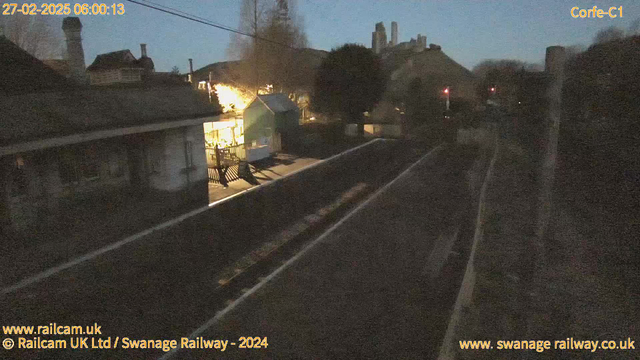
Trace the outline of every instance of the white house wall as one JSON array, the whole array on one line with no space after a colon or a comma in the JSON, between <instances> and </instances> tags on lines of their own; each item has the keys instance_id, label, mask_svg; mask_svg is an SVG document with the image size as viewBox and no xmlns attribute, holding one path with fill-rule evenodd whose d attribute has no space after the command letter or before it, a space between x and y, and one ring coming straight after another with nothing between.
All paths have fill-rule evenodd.
<instances>
[{"instance_id":1,"label":"white house wall","mask_svg":"<svg viewBox=\"0 0 640 360\"><path fill-rule=\"evenodd\" d=\"M98 190L118 189L128 185L129 179L126 152L121 152L122 144L102 141L98 147L98 172L99 176L94 180L82 179L75 183L63 184L60 177L58 151L61 149L54 149L20 154L24 160L27 183L27 192L23 195L11 194L9 190L12 186L10 178L4 185L7 189L7 199L10 220L17 230L27 229L49 214L55 214L59 209L61 200L70 199L79 194L92 192ZM113 170L116 166L115 161L122 167L122 172L118 175L114 174Z\"/></svg>"},{"instance_id":2,"label":"white house wall","mask_svg":"<svg viewBox=\"0 0 640 360\"><path fill-rule=\"evenodd\" d=\"M176 191L181 190L197 182L208 181L207 162L205 151L204 131L202 124L148 134L153 136L148 143L148 152L150 168L149 184L153 189L165 191ZM187 169L186 146L187 142L191 142L192 152L192 167Z\"/></svg>"}]
</instances>

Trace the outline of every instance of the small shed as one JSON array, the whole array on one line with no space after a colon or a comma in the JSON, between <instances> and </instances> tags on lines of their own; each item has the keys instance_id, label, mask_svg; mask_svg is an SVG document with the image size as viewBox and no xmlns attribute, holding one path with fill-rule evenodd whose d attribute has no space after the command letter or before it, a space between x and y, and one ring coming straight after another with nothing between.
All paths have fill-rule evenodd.
<instances>
[{"instance_id":1,"label":"small shed","mask_svg":"<svg viewBox=\"0 0 640 360\"><path fill-rule=\"evenodd\" d=\"M275 94L259 95L245 108L243 117L244 121L244 136L245 144L252 146L253 144L260 145L271 145L271 151L277 151L281 150L280 140L282 134L298 128L300 115L297 105L285 94L281 93Z\"/></svg>"}]
</instances>

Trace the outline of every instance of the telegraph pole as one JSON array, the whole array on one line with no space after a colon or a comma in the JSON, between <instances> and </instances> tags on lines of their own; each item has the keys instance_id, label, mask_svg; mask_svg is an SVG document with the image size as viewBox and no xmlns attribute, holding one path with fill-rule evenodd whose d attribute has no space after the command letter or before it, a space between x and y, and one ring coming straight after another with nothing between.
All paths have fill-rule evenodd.
<instances>
[{"instance_id":1,"label":"telegraph pole","mask_svg":"<svg viewBox=\"0 0 640 360\"><path fill-rule=\"evenodd\" d=\"M538 227L536 233L541 244L550 219L551 213L552 189L555 172L557 153L557 147L561 114L561 101L562 89L564 78L564 66L566 59L565 48L560 46L552 46L547 48L545 62L545 71L548 75L550 79L550 83L548 87L546 96L549 102L547 117L548 130L545 155L542 162L541 177L541 186Z\"/></svg>"},{"instance_id":2,"label":"telegraph pole","mask_svg":"<svg viewBox=\"0 0 640 360\"><path fill-rule=\"evenodd\" d=\"M258 42L258 13L257 8L258 4L258 0L254 0L254 49L253 53L254 59L254 67L256 83L256 96L260 95L259 94L259 83L258 58L257 54L258 46L257 48Z\"/></svg>"}]
</instances>

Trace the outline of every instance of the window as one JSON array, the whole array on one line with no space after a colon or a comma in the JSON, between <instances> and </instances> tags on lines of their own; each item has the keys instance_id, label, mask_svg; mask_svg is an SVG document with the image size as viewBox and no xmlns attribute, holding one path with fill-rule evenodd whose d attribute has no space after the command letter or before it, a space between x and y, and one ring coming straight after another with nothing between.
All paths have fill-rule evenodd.
<instances>
[{"instance_id":1,"label":"window","mask_svg":"<svg viewBox=\"0 0 640 360\"><path fill-rule=\"evenodd\" d=\"M193 145L191 141L187 141L186 143L185 141L185 149L186 167L191 169L194 165L193 164L193 154L192 149L193 151Z\"/></svg>"},{"instance_id":2,"label":"window","mask_svg":"<svg viewBox=\"0 0 640 360\"><path fill-rule=\"evenodd\" d=\"M75 156L74 152L70 149L65 149L59 152L58 167L60 180L63 185L79 182L80 177L76 162Z\"/></svg>"},{"instance_id":3,"label":"window","mask_svg":"<svg viewBox=\"0 0 640 360\"><path fill-rule=\"evenodd\" d=\"M158 143L154 143L153 145L149 147L145 150L149 171L154 174L158 174L163 172L163 158L162 149Z\"/></svg>"},{"instance_id":4,"label":"window","mask_svg":"<svg viewBox=\"0 0 640 360\"><path fill-rule=\"evenodd\" d=\"M87 180L97 180L100 176L100 163L96 146L82 146L84 147L70 148L61 150L59 154L58 168L60 180L63 185L81 182L80 179Z\"/></svg>"},{"instance_id":5,"label":"window","mask_svg":"<svg viewBox=\"0 0 640 360\"><path fill-rule=\"evenodd\" d=\"M88 146L81 149L82 157L80 161L80 171L83 179L90 180L94 180L99 178L99 161L96 146Z\"/></svg>"},{"instance_id":6,"label":"window","mask_svg":"<svg viewBox=\"0 0 640 360\"><path fill-rule=\"evenodd\" d=\"M108 84L113 83L118 81L118 72L113 70L108 71L99 71L90 73L90 77L92 84L98 84L96 85L104 84Z\"/></svg>"},{"instance_id":7,"label":"window","mask_svg":"<svg viewBox=\"0 0 640 360\"><path fill-rule=\"evenodd\" d=\"M141 80L140 74L140 70L136 69L122 69L121 72L121 78L123 82L136 82Z\"/></svg>"},{"instance_id":8,"label":"window","mask_svg":"<svg viewBox=\"0 0 640 360\"><path fill-rule=\"evenodd\" d=\"M15 160L14 167L12 172L11 191L11 196L19 196L26 195L28 191L28 182L24 165L24 160L21 155L16 155Z\"/></svg>"},{"instance_id":9,"label":"window","mask_svg":"<svg viewBox=\"0 0 640 360\"><path fill-rule=\"evenodd\" d=\"M110 176L115 177L120 177L124 176L125 172L125 154L121 151L114 151L110 154L109 167L109 172Z\"/></svg>"}]
</instances>

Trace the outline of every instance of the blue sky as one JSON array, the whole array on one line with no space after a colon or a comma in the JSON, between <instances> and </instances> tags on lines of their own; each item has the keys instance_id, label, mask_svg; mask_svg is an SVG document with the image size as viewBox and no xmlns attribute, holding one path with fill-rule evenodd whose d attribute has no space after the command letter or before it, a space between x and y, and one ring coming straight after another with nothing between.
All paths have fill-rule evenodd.
<instances>
[{"instance_id":1,"label":"blue sky","mask_svg":"<svg viewBox=\"0 0 640 360\"><path fill-rule=\"evenodd\" d=\"M427 42L441 45L444 52L469 69L484 59L518 59L531 62L542 62L546 47L552 45L590 44L593 37L599 29L614 25L625 29L640 16L640 0L599 1L529 0L525 1L363 0L298 0L298 8L305 21L306 31L312 47L327 50L348 42L361 43L369 47L371 43L371 33L376 22L383 21L390 37L391 20L399 23L399 41L407 41L419 33L427 36ZM228 32L196 23L120 0L125 4L126 14L122 16L82 16L84 46L87 65L92 62L97 54L129 48L135 56L140 56L140 43L147 43L149 57L153 58L157 71L169 71L175 64L183 73L188 70L188 58L193 58L196 69L213 62L227 60L226 50L230 37ZM237 29L241 0L154 0L154 2L182 10ZM623 18L575 19L570 16L571 7L590 8L595 5L606 10L612 6L623 6Z\"/></svg>"}]
</instances>

